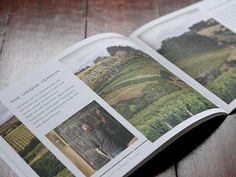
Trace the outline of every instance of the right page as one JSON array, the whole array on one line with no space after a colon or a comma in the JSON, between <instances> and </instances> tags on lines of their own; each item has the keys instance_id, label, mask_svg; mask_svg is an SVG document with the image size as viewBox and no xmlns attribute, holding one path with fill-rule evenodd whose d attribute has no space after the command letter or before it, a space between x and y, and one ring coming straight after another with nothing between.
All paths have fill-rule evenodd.
<instances>
[{"instance_id":1,"label":"right page","mask_svg":"<svg viewBox=\"0 0 236 177\"><path fill-rule=\"evenodd\" d=\"M159 152L185 133L200 124L219 115L225 115L225 112L163 66L134 43L127 38L117 34L109 33L94 36L78 43L59 54L51 60L31 73L0 92L0 156L18 175L31 177L36 176L45 177L49 176L110 177L127 175L137 168L153 155Z\"/></svg>"},{"instance_id":2,"label":"right page","mask_svg":"<svg viewBox=\"0 0 236 177\"><path fill-rule=\"evenodd\" d=\"M236 4L236 1L225 0L217 1L207 0L188 7L164 17L153 21L145 25L132 34L131 38L145 48L148 52L157 57L159 61L169 68L182 79L203 94L218 106L230 113L235 108L236 104L235 98L236 92L236 36L235 31L236 21L234 17Z\"/></svg>"}]
</instances>

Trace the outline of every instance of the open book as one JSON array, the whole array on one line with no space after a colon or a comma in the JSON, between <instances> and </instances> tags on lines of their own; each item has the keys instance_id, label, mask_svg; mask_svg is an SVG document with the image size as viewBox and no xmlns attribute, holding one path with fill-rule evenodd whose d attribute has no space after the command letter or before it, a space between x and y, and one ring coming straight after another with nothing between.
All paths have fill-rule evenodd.
<instances>
[{"instance_id":1,"label":"open book","mask_svg":"<svg viewBox=\"0 0 236 177\"><path fill-rule=\"evenodd\" d=\"M194 127L206 121L219 115L228 115L236 106L236 24L235 15L236 2L231 0L209 0L198 3L166 16L148 23L136 31L128 38L118 34L109 33L97 35L82 41L69 48L23 78L0 92L0 159L4 160L19 176L38 176L43 177L58 176L123 176L129 174L154 155L162 150L179 137Z\"/></svg>"}]
</instances>

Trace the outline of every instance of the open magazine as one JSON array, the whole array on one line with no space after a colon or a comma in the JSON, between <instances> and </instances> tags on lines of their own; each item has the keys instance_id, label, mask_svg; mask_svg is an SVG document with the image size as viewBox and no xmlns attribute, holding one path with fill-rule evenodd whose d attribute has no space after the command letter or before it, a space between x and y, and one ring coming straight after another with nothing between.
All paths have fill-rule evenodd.
<instances>
[{"instance_id":1,"label":"open magazine","mask_svg":"<svg viewBox=\"0 0 236 177\"><path fill-rule=\"evenodd\" d=\"M236 29L235 12L236 2L232 0L209 0L198 3L166 16L148 23L133 33L129 38L113 33L97 35L82 41L69 48L23 78L0 92L0 158L4 161L20 176L37 176L44 177L55 176L59 177L86 176L121 176L128 175L150 158L189 130L206 121L219 115L228 115L236 106Z\"/></svg>"}]
</instances>

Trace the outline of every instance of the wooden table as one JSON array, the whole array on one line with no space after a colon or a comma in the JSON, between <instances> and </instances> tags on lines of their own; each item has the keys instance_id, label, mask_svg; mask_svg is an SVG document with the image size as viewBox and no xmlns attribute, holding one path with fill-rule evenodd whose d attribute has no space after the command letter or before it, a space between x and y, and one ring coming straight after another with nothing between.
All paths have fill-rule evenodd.
<instances>
[{"instance_id":1,"label":"wooden table","mask_svg":"<svg viewBox=\"0 0 236 177\"><path fill-rule=\"evenodd\" d=\"M27 73L40 64L46 61L58 52L75 43L89 36L103 32L117 32L121 34L128 35L135 29L149 21L157 18L163 15L198 1L199 0L151 0L147 1L139 0L118 0L114 1L108 0L44 0L0 0L0 87L1 89ZM236 115L231 115L226 118L220 117L199 126L185 135L162 152L156 156L135 172L132 176L148 176L171 177L230 177L236 176L236 143L235 139ZM8 177L15 175L4 163L0 162L0 176Z\"/></svg>"}]
</instances>

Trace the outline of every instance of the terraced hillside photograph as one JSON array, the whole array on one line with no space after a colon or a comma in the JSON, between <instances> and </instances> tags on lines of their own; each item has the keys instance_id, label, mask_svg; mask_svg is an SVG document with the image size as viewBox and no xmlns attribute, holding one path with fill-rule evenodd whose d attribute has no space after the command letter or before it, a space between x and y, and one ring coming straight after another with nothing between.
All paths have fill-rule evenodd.
<instances>
[{"instance_id":1,"label":"terraced hillside photograph","mask_svg":"<svg viewBox=\"0 0 236 177\"><path fill-rule=\"evenodd\" d=\"M29 130L26 126L19 121L16 117L12 115L12 116L7 118L8 120L1 124L0 125L0 135L24 160L40 177L72 177L74 176L56 157L37 139ZM1 116L0 119L7 119L3 116ZM5 115L7 114L3 114L1 115ZM1 102L0 105L1 107Z\"/></svg>"},{"instance_id":2,"label":"terraced hillside photograph","mask_svg":"<svg viewBox=\"0 0 236 177\"><path fill-rule=\"evenodd\" d=\"M234 100L236 95L236 34L232 31L221 24L214 19L208 16L199 10L196 9L176 17L164 23L165 24L156 25L155 29L148 33L155 35L154 40L144 37L143 40L152 45L158 53L159 53L175 64L216 95L228 104ZM161 37L160 30L167 32L164 37ZM170 28L169 24L175 25L176 27Z\"/></svg>"},{"instance_id":3,"label":"terraced hillside photograph","mask_svg":"<svg viewBox=\"0 0 236 177\"><path fill-rule=\"evenodd\" d=\"M185 120L199 113L215 107L215 106L201 95L163 67L153 59L142 51L129 46L120 45L110 46L105 45L104 50L108 53L103 56L98 56L88 63L87 65L83 63L83 67L77 62L77 66L81 69L74 74L83 81L93 90L114 108L119 113L146 137L153 142L170 130Z\"/></svg>"}]
</instances>

